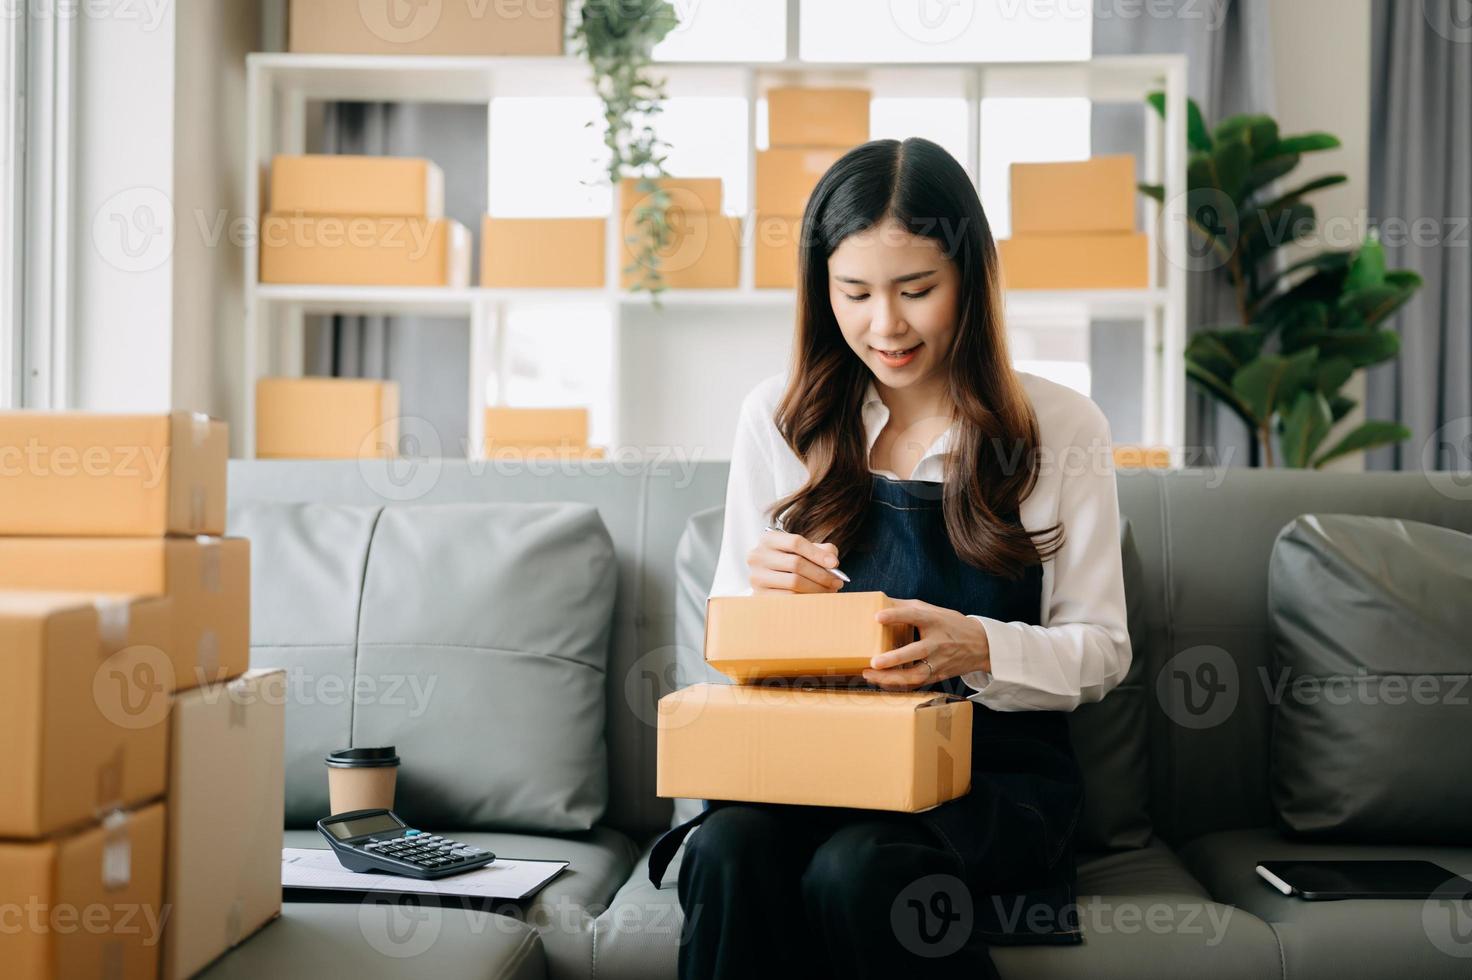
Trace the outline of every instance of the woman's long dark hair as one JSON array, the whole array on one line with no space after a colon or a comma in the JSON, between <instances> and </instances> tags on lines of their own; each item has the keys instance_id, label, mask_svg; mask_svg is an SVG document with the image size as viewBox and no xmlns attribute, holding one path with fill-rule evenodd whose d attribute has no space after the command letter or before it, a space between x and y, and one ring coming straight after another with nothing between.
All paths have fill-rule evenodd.
<instances>
[{"instance_id":1,"label":"woman's long dark hair","mask_svg":"<svg viewBox=\"0 0 1472 980\"><path fill-rule=\"evenodd\" d=\"M935 239L959 272L958 320L949 360L949 393L955 408L958 436L947 459L943 511L948 538L963 561L992 573L1015 578L1062 546L1062 525L1029 532L1010 519L1037 481L1037 420L1011 365L1007 349L997 252L989 225L969 175L950 154L930 140L874 140L848 151L820 178L805 207L799 244L799 286L793 370L773 421L808 471L808 483L772 506L786 530L835 544L841 556L860 532L869 502L871 483L860 408L871 371L846 343L831 307L827 261L842 240L892 217L913 234Z\"/></svg>"}]
</instances>

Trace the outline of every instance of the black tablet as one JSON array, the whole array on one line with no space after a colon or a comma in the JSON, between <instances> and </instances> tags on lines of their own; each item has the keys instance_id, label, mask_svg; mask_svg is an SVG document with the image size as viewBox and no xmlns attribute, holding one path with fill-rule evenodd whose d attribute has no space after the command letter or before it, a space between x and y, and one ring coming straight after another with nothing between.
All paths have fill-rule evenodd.
<instances>
[{"instance_id":1,"label":"black tablet","mask_svg":"<svg viewBox=\"0 0 1472 980\"><path fill-rule=\"evenodd\" d=\"M1432 862L1414 860L1268 860L1259 863L1255 870L1267 883L1285 895L1297 895L1308 900L1327 900L1357 898L1394 898L1425 899L1435 895L1451 900L1472 899L1472 881L1451 872Z\"/></svg>"}]
</instances>

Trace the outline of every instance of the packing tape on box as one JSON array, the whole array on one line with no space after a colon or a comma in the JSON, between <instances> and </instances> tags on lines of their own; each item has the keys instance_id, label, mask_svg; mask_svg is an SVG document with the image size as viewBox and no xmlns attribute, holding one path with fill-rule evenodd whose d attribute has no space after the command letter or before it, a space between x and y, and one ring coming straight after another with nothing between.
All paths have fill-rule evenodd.
<instances>
[{"instance_id":1,"label":"packing tape on box","mask_svg":"<svg viewBox=\"0 0 1472 980\"><path fill-rule=\"evenodd\" d=\"M103 658L125 648L128 644L130 621L131 601L124 599L100 597L93 600L93 606L97 616L99 640L99 651Z\"/></svg>"},{"instance_id":2,"label":"packing tape on box","mask_svg":"<svg viewBox=\"0 0 1472 980\"><path fill-rule=\"evenodd\" d=\"M202 535L194 538L200 549L200 588L206 592L216 594L222 592L222 563L220 539L212 536Z\"/></svg>"},{"instance_id":3,"label":"packing tape on box","mask_svg":"<svg viewBox=\"0 0 1472 980\"><path fill-rule=\"evenodd\" d=\"M126 948L122 939L116 938L108 938L103 947L103 958L99 980L126 980Z\"/></svg>"},{"instance_id":4,"label":"packing tape on box","mask_svg":"<svg viewBox=\"0 0 1472 980\"><path fill-rule=\"evenodd\" d=\"M206 488L202 485L196 484L192 487L190 505L190 530L201 530L205 528L206 524L207 496Z\"/></svg>"},{"instance_id":5,"label":"packing tape on box","mask_svg":"<svg viewBox=\"0 0 1472 980\"><path fill-rule=\"evenodd\" d=\"M123 780L125 757L122 746L119 746L110 758L99 765L97 772L96 791L96 812L103 813L121 807L123 802Z\"/></svg>"},{"instance_id":6,"label":"packing tape on box","mask_svg":"<svg viewBox=\"0 0 1472 980\"><path fill-rule=\"evenodd\" d=\"M938 792L937 799L941 801L948 801L954 797L953 762L952 755L942 746L937 752Z\"/></svg>"},{"instance_id":7,"label":"packing tape on box","mask_svg":"<svg viewBox=\"0 0 1472 980\"><path fill-rule=\"evenodd\" d=\"M211 417L205 413L193 412L190 415L190 425L193 449L201 449L209 438Z\"/></svg>"},{"instance_id":8,"label":"packing tape on box","mask_svg":"<svg viewBox=\"0 0 1472 980\"><path fill-rule=\"evenodd\" d=\"M217 678L219 667L219 645L217 633L212 629L207 629L201 633L196 649L195 665L197 677L201 683Z\"/></svg>"},{"instance_id":9,"label":"packing tape on box","mask_svg":"<svg viewBox=\"0 0 1472 980\"><path fill-rule=\"evenodd\" d=\"M105 889L114 891L125 887L131 882L131 844L128 828L128 815L120 810L114 810L103 818L101 823L104 834L104 843L102 854L101 878Z\"/></svg>"}]
</instances>

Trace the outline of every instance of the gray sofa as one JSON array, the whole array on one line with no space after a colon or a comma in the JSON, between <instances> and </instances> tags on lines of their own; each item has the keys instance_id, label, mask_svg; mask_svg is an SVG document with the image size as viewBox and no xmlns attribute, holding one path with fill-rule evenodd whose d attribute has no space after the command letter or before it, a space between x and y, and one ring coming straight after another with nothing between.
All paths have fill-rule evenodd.
<instances>
[{"instance_id":1,"label":"gray sofa","mask_svg":"<svg viewBox=\"0 0 1472 980\"><path fill-rule=\"evenodd\" d=\"M660 694L702 676L699 648L702 590L713 571L728 466L590 461L545 474L461 463L231 462L231 532L253 539L253 665L288 667L286 844L320 846L310 820L326 810L322 753L349 744L396 744L405 761L397 808L415 821L511 857L568 859L571 867L528 903L492 910L353 902L287 902L281 918L213 964L208 977L436 976L672 979L682 922L671 866L660 889L647 880L648 846L672 820L672 802L654 796L654 704ZM1472 975L1472 940L1420 902L1302 903L1271 892L1252 872L1257 859L1292 855L1425 856L1472 875L1472 848L1332 846L1291 842L1275 831L1268 784L1269 688L1258 681L1270 659L1265 572L1276 533L1298 513L1335 512L1396 516L1472 532L1472 510L1448 476L1241 471L1120 474L1135 664L1128 681L1102 702L1074 713L1075 742L1091 773L1079 877L1083 946L997 948L993 954L1004 977L1314 978L1448 977ZM1189 679L1204 660L1231 675L1221 701L1207 702ZM343 695L367 679L367 696Z\"/></svg>"}]
</instances>

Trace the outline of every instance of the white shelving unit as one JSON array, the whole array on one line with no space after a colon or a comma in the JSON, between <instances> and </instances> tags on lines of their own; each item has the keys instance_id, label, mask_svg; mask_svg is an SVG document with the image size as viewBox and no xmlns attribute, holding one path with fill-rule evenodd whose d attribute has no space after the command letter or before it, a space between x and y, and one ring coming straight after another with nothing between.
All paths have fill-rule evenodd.
<instances>
[{"instance_id":1,"label":"white shelving unit","mask_svg":"<svg viewBox=\"0 0 1472 980\"><path fill-rule=\"evenodd\" d=\"M754 201L757 100L770 87L781 85L856 85L870 88L877 97L958 96L967 99L969 153L963 161L979 188L983 99L997 97L1082 97L1097 101L1140 103L1154 89L1166 92L1167 121L1148 113L1145 179L1165 185L1167 202L1183 200L1186 187L1185 133L1186 63L1184 55L1111 57L1075 62L1019 63L815 63L797 60L761 63L661 62L671 96L736 95L748 99L747 201ZM470 332L469 433L473 457L482 446L485 379L492 373L507 309L514 303L575 300L603 304L612 321L612 428L615 445L639 444L638 434L622 429L623 401L641 391L621 372L621 339L628 313L647 319L650 297L619 290L620 230L616 202L607 223L606 288L566 290L296 286L259 283L259 252L253 241L245 251L245 353L235 453L245 457L254 453L254 384L263 374L301 374L303 316L322 313L365 313L464 317ZM575 57L509 58L263 54L248 56L248 169L263 176L247 186L247 215L261 214L260 194L272 155L304 152L306 105L313 100L374 100L486 104L498 96L592 96L587 67ZM1009 325L1059 316L1138 318L1144 323L1144 432L1147 443L1170 446L1177 460L1184 441L1185 225L1150 202L1145 226L1152 239L1150 288L1137 290L1012 291L1006 296ZM670 290L660 298L669 316L691 307L763 310L795 309L793 291L753 288L752 223L745 223L739 287L726 290Z\"/></svg>"}]
</instances>

